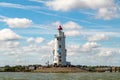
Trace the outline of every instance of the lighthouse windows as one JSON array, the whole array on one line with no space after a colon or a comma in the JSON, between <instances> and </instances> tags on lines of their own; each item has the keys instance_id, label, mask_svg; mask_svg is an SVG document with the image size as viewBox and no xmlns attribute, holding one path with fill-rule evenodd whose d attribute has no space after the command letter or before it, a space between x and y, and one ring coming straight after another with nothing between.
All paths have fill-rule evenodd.
<instances>
[{"instance_id":1,"label":"lighthouse windows","mask_svg":"<svg viewBox=\"0 0 120 80\"><path fill-rule=\"evenodd\" d=\"M61 38L57 37L57 40L60 41L61 41Z\"/></svg>"},{"instance_id":2,"label":"lighthouse windows","mask_svg":"<svg viewBox=\"0 0 120 80\"><path fill-rule=\"evenodd\" d=\"M59 55L61 55L61 52L59 52Z\"/></svg>"},{"instance_id":3,"label":"lighthouse windows","mask_svg":"<svg viewBox=\"0 0 120 80\"><path fill-rule=\"evenodd\" d=\"M61 56L58 57L61 58Z\"/></svg>"},{"instance_id":4,"label":"lighthouse windows","mask_svg":"<svg viewBox=\"0 0 120 80\"><path fill-rule=\"evenodd\" d=\"M59 45L59 48L61 48L61 45Z\"/></svg>"},{"instance_id":5,"label":"lighthouse windows","mask_svg":"<svg viewBox=\"0 0 120 80\"><path fill-rule=\"evenodd\" d=\"M59 59L59 63L60 62L63 60Z\"/></svg>"}]
</instances>

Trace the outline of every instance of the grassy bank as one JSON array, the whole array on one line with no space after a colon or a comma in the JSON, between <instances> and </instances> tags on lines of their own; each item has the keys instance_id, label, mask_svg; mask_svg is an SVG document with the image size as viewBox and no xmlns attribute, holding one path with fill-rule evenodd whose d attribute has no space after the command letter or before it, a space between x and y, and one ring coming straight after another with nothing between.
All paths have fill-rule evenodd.
<instances>
[{"instance_id":1,"label":"grassy bank","mask_svg":"<svg viewBox=\"0 0 120 80\"><path fill-rule=\"evenodd\" d=\"M87 71L79 68L73 67L55 67L49 68L45 68L41 67L43 68L39 68L34 71L35 72L49 73L68 73L75 72L73 73L80 72L87 72Z\"/></svg>"}]
</instances>

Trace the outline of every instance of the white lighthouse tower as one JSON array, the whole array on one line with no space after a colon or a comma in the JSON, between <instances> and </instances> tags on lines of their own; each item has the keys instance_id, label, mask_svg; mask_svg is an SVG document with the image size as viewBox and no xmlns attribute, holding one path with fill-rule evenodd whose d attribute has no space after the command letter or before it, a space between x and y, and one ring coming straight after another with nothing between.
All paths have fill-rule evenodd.
<instances>
[{"instance_id":1,"label":"white lighthouse tower","mask_svg":"<svg viewBox=\"0 0 120 80\"><path fill-rule=\"evenodd\" d=\"M59 34L55 35L55 43L53 53L53 60L54 66L66 66L67 65L66 58L66 51L67 51L65 47L65 36L63 30L62 32L62 28L60 25L58 28L58 33Z\"/></svg>"}]
</instances>

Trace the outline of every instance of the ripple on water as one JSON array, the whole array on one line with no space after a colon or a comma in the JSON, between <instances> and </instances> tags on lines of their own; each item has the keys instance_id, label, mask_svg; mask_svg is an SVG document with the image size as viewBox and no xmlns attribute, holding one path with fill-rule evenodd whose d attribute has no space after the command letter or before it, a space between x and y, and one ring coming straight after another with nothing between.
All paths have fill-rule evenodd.
<instances>
[{"instance_id":1,"label":"ripple on water","mask_svg":"<svg viewBox=\"0 0 120 80\"><path fill-rule=\"evenodd\" d=\"M5 72L1 73L0 74L0 80L120 80L120 73L15 73L17 72L13 73L6 73L8 72L4 73Z\"/></svg>"}]
</instances>

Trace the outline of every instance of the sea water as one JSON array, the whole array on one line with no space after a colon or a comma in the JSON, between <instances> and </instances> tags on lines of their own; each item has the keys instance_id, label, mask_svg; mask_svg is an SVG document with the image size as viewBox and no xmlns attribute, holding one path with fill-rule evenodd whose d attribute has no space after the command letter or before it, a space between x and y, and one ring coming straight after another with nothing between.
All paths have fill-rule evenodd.
<instances>
[{"instance_id":1,"label":"sea water","mask_svg":"<svg viewBox=\"0 0 120 80\"><path fill-rule=\"evenodd\" d=\"M1 72L0 75L0 80L120 80L120 73L28 73L24 72L26 73L18 72Z\"/></svg>"}]
</instances>

